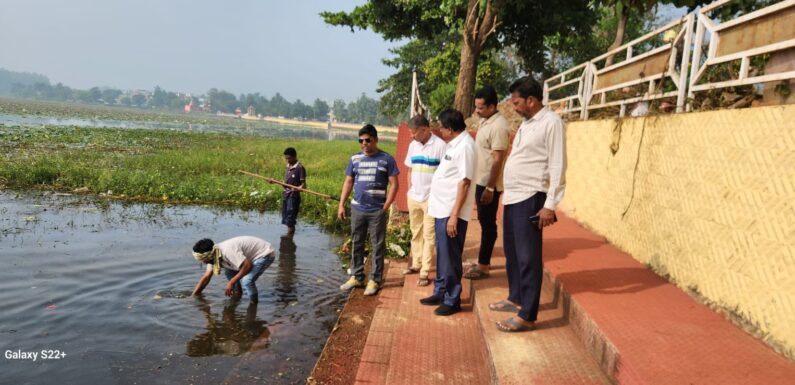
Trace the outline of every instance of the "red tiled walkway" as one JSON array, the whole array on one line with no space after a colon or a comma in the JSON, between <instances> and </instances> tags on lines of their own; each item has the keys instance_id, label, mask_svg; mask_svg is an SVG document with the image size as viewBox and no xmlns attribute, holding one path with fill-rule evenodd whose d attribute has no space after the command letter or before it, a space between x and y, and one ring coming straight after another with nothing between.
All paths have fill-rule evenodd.
<instances>
[{"instance_id":1,"label":"red tiled walkway","mask_svg":"<svg viewBox=\"0 0 795 385\"><path fill-rule=\"evenodd\" d=\"M379 301L357 375L357 384L605 384L612 383L624 384L795 384L795 365L705 306L696 301L599 237L562 215L559 223L545 230L544 253L546 274L537 329L531 332L508 334L497 331L493 322L511 315L489 311L487 304L507 296L502 243L498 239L491 278L474 282L472 289L466 279L463 311L451 317L437 317L432 314L433 307L421 306L418 299L431 293L431 287L416 287L416 274L401 279L398 274L405 264L392 262L388 274L389 285L374 300ZM464 259L476 260L480 228L474 219L469 226ZM449 352L448 359L444 360L441 351Z\"/></svg>"},{"instance_id":2,"label":"red tiled walkway","mask_svg":"<svg viewBox=\"0 0 795 385\"><path fill-rule=\"evenodd\" d=\"M661 278L627 254L616 249L599 236L585 229L570 219L562 216L559 223L544 231L544 255L545 269L553 279L559 282L563 292L570 295L583 322L596 327L574 327L591 331L582 333L587 340L595 341L589 347L599 347L600 342L605 343L603 350L609 352L611 344L617 353L615 357L605 357L602 367L621 384L795 384L795 365L709 308L697 302L672 284Z\"/></svg>"}]
</instances>

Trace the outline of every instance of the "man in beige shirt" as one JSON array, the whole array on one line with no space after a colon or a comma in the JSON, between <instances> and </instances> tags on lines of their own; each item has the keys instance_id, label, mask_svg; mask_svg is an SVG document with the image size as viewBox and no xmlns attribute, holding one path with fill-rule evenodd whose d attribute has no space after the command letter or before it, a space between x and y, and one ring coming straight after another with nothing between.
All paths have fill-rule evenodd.
<instances>
[{"instance_id":1,"label":"man in beige shirt","mask_svg":"<svg viewBox=\"0 0 795 385\"><path fill-rule=\"evenodd\" d=\"M498 98L495 89L490 86L485 86L475 93L475 111L481 117L476 139L477 164L475 177L476 187L476 204L478 219L481 229L481 239L477 265L473 265L463 276L473 280L488 277L491 258L498 233L496 219L500 196L503 190L503 162L509 143L510 127L508 122L497 109Z\"/></svg>"}]
</instances>

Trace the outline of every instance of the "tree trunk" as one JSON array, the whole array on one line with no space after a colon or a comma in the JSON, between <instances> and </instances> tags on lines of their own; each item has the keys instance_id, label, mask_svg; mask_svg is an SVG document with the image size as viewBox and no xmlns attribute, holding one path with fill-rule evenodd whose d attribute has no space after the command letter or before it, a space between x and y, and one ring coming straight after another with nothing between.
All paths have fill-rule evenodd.
<instances>
[{"instance_id":1,"label":"tree trunk","mask_svg":"<svg viewBox=\"0 0 795 385\"><path fill-rule=\"evenodd\" d=\"M497 17L499 3L492 0L487 0L485 9L481 17L479 12L480 0L468 0L467 15L462 33L463 39L460 57L460 64L454 102L454 108L460 111L466 119L473 113L473 101L479 56L487 42L489 37L495 33L498 24Z\"/></svg>"},{"instance_id":2,"label":"tree trunk","mask_svg":"<svg viewBox=\"0 0 795 385\"><path fill-rule=\"evenodd\" d=\"M470 47L465 41L462 45L460 61L460 65L455 94L454 108L458 110L467 118L472 114L475 83L476 83L477 68L480 53L477 47Z\"/></svg>"},{"instance_id":3,"label":"tree trunk","mask_svg":"<svg viewBox=\"0 0 795 385\"><path fill-rule=\"evenodd\" d=\"M615 38L613 43L608 47L608 51L615 49L621 46L623 43L625 33L626 25L629 15L630 7L620 2L616 4L616 14L618 21ZM610 66L614 61L614 55L609 55L606 60L605 66Z\"/></svg>"}]
</instances>

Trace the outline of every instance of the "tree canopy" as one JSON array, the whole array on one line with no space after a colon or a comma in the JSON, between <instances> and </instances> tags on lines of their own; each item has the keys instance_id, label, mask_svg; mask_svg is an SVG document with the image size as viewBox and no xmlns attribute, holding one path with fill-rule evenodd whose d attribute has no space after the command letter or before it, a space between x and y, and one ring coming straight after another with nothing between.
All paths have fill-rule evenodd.
<instances>
[{"instance_id":1,"label":"tree canopy","mask_svg":"<svg viewBox=\"0 0 795 385\"><path fill-rule=\"evenodd\" d=\"M422 0L371 0L349 12L324 12L320 14L328 24L351 27L352 32L356 29L370 29L388 40L413 39L424 41L416 47L409 47L406 51L418 48L424 44L434 44L440 37L458 45L458 55L457 76L439 85L442 89L428 90L436 95L433 99L440 100L442 95L449 92L451 82L455 82L455 106L467 115L472 110L472 96L480 68L479 63L482 57L490 56L489 50L509 46L514 47L522 68L526 73L542 73L546 64L544 36L559 34L586 33L594 22L594 9L585 0L541 0L530 2L523 0L443 0L439 2L430 2ZM450 50L440 50L437 55L451 55ZM393 99L387 98L383 102L388 103ZM424 58L423 63L430 59Z\"/></svg>"}]
</instances>

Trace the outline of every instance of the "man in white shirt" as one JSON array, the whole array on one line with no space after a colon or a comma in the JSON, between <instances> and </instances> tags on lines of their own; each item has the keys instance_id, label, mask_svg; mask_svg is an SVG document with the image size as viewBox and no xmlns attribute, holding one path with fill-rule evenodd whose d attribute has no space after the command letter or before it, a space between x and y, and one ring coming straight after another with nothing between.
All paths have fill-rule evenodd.
<instances>
[{"instance_id":1,"label":"man in white shirt","mask_svg":"<svg viewBox=\"0 0 795 385\"><path fill-rule=\"evenodd\" d=\"M490 262L498 233L496 220L500 196L503 190L503 163L505 154L509 145L510 127L508 122L497 109L498 100L495 88L486 85L475 93L475 112L481 117L476 138L477 164L475 177L476 189L475 200L479 222L481 229L481 239L477 265L471 266L465 274L463 278L474 279L486 278L489 274Z\"/></svg>"},{"instance_id":2,"label":"man in white shirt","mask_svg":"<svg viewBox=\"0 0 795 385\"><path fill-rule=\"evenodd\" d=\"M435 246L434 219L428 213L428 200L433 176L444 155L447 145L443 140L432 133L428 121L424 116L418 115L409 120L408 127L413 139L408 149L404 164L409 168L409 188L407 195L410 225L412 234L411 249L412 263L402 274L420 273L417 285L426 287L430 282L428 278Z\"/></svg>"},{"instance_id":3,"label":"man in white shirt","mask_svg":"<svg viewBox=\"0 0 795 385\"><path fill-rule=\"evenodd\" d=\"M516 112L524 117L512 144L512 150L506 162L504 176L504 246L509 287L508 299L488 305L491 310L517 312L517 316L497 322L498 329L507 332L514 332L532 329L537 317L542 279L542 228L556 223L555 208L564 196L566 160L564 123L557 114L542 105L542 86L531 77L524 77L514 82L509 89Z\"/></svg>"},{"instance_id":4,"label":"man in white shirt","mask_svg":"<svg viewBox=\"0 0 795 385\"><path fill-rule=\"evenodd\" d=\"M439 117L442 127L440 131L442 138L448 142L447 149L438 168L433 176L428 203L428 212L434 219L436 239L437 270L433 293L431 296L420 300L423 305L439 305L435 310L436 315L447 316L460 311L461 280L463 271L462 257L468 222L471 216L475 192L473 181L476 161L475 142L467 132L463 116L459 111L448 109L441 112Z\"/></svg>"},{"instance_id":5,"label":"man in white shirt","mask_svg":"<svg viewBox=\"0 0 795 385\"><path fill-rule=\"evenodd\" d=\"M225 295L239 297L244 290L249 297L252 304L258 303L258 292L255 281L262 273L275 259L274 249L270 243L262 239L251 236L240 236L215 244L211 239L202 239L193 246L193 255L195 259L208 265L206 270L197 284L193 292L194 297L200 295L211 279L213 275L219 275L222 267L229 282L225 288Z\"/></svg>"}]
</instances>

